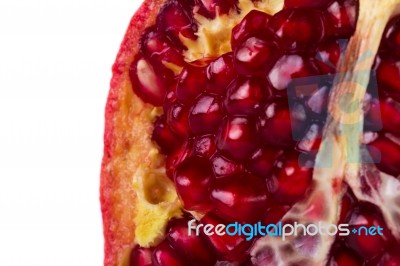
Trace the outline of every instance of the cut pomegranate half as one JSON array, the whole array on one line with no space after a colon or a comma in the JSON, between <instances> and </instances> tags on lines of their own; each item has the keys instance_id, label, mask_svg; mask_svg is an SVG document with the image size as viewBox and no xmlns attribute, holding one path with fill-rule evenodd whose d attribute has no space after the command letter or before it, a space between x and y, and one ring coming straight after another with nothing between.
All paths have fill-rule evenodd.
<instances>
[{"instance_id":1,"label":"cut pomegranate half","mask_svg":"<svg viewBox=\"0 0 400 266\"><path fill-rule=\"evenodd\" d=\"M105 266L208 266L219 265L256 266L281 265L346 266L399 265L400 223L400 17L391 17L400 0L376 1L372 0L146 0L131 21L113 70L113 77L106 110L105 146L101 182L101 196L105 241ZM275 225L280 222L284 225L305 225L298 233L282 237L258 234L248 237L253 227L247 226L241 234L220 234L211 231L228 225L267 224ZM335 229L341 223L348 224L350 232L362 232L366 227L382 228L382 234L371 235L351 233L347 235L310 234L305 226L320 225Z\"/></svg>"}]
</instances>

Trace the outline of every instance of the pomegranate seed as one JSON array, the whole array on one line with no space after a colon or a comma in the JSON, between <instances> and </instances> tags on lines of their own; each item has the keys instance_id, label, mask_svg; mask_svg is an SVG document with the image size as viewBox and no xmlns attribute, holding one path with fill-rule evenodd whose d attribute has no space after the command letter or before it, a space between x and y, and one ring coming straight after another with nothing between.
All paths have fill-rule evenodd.
<instances>
[{"instance_id":1,"label":"pomegranate seed","mask_svg":"<svg viewBox=\"0 0 400 266\"><path fill-rule=\"evenodd\" d=\"M247 174L242 176L237 176L226 179L219 179L216 183L211 193L211 198L214 204L216 214L225 220L229 221L233 221L241 223L247 223L259 221L259 220L263 214L262 210L266 208L267 200L267 188L265 182L261 179L252 175Z\"/></svg>"},{"instance_id":2,"label":"pomegranate seed","mask_svg":"<svg viewBox=\"0 0 400 266\"><path fill-rule=\"evenodd\" d=\"M369 259L381 253L386 245L386 236L385 236L387 229L383 222L383 219L378 211L373 206L367 205L362 205L355 209L353 212L349 222L350 226L350 230L356 229L357 230L361 230L361 234L351 234L346 237L346 241L350 248L351 248L361 256L367 259ZM365 234L365 230L359 228L363 226L367 228L374 226L379 226L382 228L381 233L385 234L383 236L379 235L379 232L377 228L376 235Z\"/></svg>"},{"instance_id":3,"label":"pomegranate seed","mask_svg":"<svg viewBox=\"0 0 400 266\"><path fill-rule=\"evenodd\" d=\"M195 230L192 230L189 236L188 225L188 219L179 219L171 222L170 227L168 231L167 238L172 247L176 250L189 261L190 261L190 265L203 266L214 266L216 261L211 251L207 249L206 245L199 236L196 236Z\"/></svg>"},{"instance_id":4,"label":"pomegranate seed","mask_svg":"<svg viewBox=\"0 0 400 266\"><path fill-rule=\"evenodd\" d=\"M179 144L179 140L175 137L174 133L170 130L166 123L165 118L164 116L157 118L156 122L154 124L154 128L152 136L152 140L156 142L164 154L168 154L173 151L174 148Z\"/></svg>"},{"instance_id":5,"label":"pomegranate seed","mask_svg":"<svg viewBox=\"0 0 400 266\"><path fill-rule=\"evenodd\" d=\"M341 49L339 41L335 40L331 40L323 43L318 46L317 51L317 56L316 56L318 60L316 62L319 68L321 73L326 74L336 73L336 68L338 65L339 60L341 55Z\"/></svg>"},{"instance_id":6,"label":"pomegranate seed","mask_svg":"<svg viewBox=\"0 0 400 266\"><path fill-rule=\"evenodd\" d=\"M377 69L377 74L378 84L380 88L386 90L390 97L394 98L395 100L400 101L400 62L396 60L390 59L383 59L380 63Z\"/></svg>"},{"instance_id":7,"label":"pomegranate seed","mask_svg":"<svg viewBox=\"0 0 400 266\"><path fill-rule=\"evenodd\" d=\"M221 155L217 153L211 159L213 165L213 169L214 173L217 178L229 177L237 175L243 173L243 167L242 165L228 159Z\"/></svg>"},{"instance_id":8,"label":"pomegranate seed","mask_svg":"<svg viewBox=\"0 0 400 266\"><path fill-rule=\"evenodd\" d=\"M218 132L216 140L218 149L222 151L234 159L239 160L243 160L249 158L254 151L257 147L258 143L258 132L256 123L252 119L244 117L234 117L230 118L226 118L223 123Z\"/></svg>"},{"instance_id":9,"label":"pomegranate seed","mask_svg":"<svg viewBox=\"0 0 400 266\"><path fill-rule=\"evenodd\" d=\"M177 166L181 163L188 157L191 155L192 150L192 143L189 141L187 141L184 143L177 149L169 155L167 156L166 163L166 172L169 178L173 180L173 174Z\"/></svg>"},{"instance_id":10,"label":"pomegranate seed","mask_svg":"<svg viewBox=\"0 0 400 266\"><path fill-rule=\"evenodd\" d=\"M165 96L163 107L164 113L167 113L168 111L176 101L176 95L175 91L176 85L173 90L168 91L166 95Z\"/></svg>"},{"instance_id":11,"label":"pomegranate seed","mask_svg":"<svg viewBox=\"0 0 400 266\"><path fill-rule=\"evenodd\" d=\"M400 146L389 139L385 137L381 137L376 140L370 144L369 149L371 155L378 168L382 171L396 177L400 175Z\"/></svg>"},{"instance_id":12,"label":"pomegranate seed","mask_svg":"<svg viewBox=\"0 0 400 266\"><path fill-rule=\"evenodd\" d=\"M279 56L277 52L278 48L274 42L268 41L263 40L256 37L251 37L246 39L235 49L235 53L234 55L236 68L238 73L245 76L255 76L255 75L263 77L265 76L276 61Z\"/></svg>"},{"instance_id":13,"label":"pomegranate seed","mask_svg":"<svg viewBox=\"0 0 400 266\"><path fill-rule=\"evenodd\" d=\"M313 169L309 168L304 165L299 163L299 153L293 153L295 154L286 155L279 159L278 161L276 170L272 180L269 182L271 190L274 191L274 196L277 201L289 204L293 203L304 197L312 182L312 177Z\"/></svg>"},{"instance_id":14,"label":"pomegranate seed","mask_svg":"<svg viewBox=\"0 0 400 266\"><path fill-rule=\"evenodd\" d=\"M273 16L269 24L269 25L272 30L280 39L280 47L288 51L307 51L317 46L324 36L324 25L322 15L319 11L311 9L284 9Z\"/></svg>"},{"instance_id":15,"label":"pomegranate seed","mask_svg":"<svg viewBox=\"0 0 400 266\"><path fill-rule=\"evenodd\" d=\"M311 58L295 55L286 55L281 57L271 70L268 77L272 85L276 90L281 91L287 89L288 85L295 79L316 76L320 74L314 63L315 62Z\"/></svg>"},{"instance_id":16,"label":"pomegranate seed","mask_svg":"<svg viewBox=\"0 0 400 266\"><path fill-rule=\"evenodd\" d=\"M268 24L271 17L269 14L256 10L252 10L245 16L241 22L232 29L231 44L233 49L237 47L243 40L248 38L248 37L256 35L261 35L257 37L261 38L269 31Z\"/></svg>"},{"instance_id":17,"label":"pomegranate seed","mask_svg":"<svg viewBox=\"0 0 400 266\"><path fill-rule=\"evenodd\" d=\"M167 116L167 123L172 131L180 136L188 136L190 132L189 125L188 117L189 115L188 109L180 103L176 102L175 102L168 111Z\"/></svg>"},{"instance_id":18,"label":"pomegranate seed","mask_svg":"<svg viewBox=\"0 0 400 266\"><path fill-rule=\"evenodd\" d=\"M306 103L306 105L309 110L315 114L319 115L324 114L327 112L328 100L330 90L328 86L322 86L321 88L317 88L311 95L308 99Z\"/></svg>"},{"instance_id":19,"label":"pomegranate seed","mask_svg":"<svg viewBox=\"0 0 400 266\"><path fill-rule=\"evenodd\" d=\"M288 206L281 206L274 203L274 206L267 209L265 216L263 220L264 224L275 224L282 220L282 219L286 213L290 210L290 207Z\"/></svg>"},{"instance_id":20,"label":"pomegranate seed","mask_svg":"<svg viewBox=\"0 0 400 266\"><path fill-rule=\"evenodd\" d=\"M232 53L228 53L218 58L214 61L210 63L207 69L207 75L208 79L207 90L208 92L221 95L225 94L225 92L228 86L237 75L233 63L233 57Z\"/></svg>"},{"instance_id":21,"label":"pomegranate seed","mask_svg":"<svg viewBox=\"0 0 400 266\"><path fill-rule=\"evenodd\" d=\"M224 115L223 113L221 104L219 99L211 95L203 94L197 98L195 103L190 112L189 117L189 125L191 129L194 134L199 135L210 133L214 133L221 121Z\"/></svg>"},{"instance_id":22,"label":"pomegranate seed","mask_svg":"<svg viewBox=\"0 0 400 266\"><path fill-rule=\"evenodd\" d=\"M187 159L180 164L176 169L174 176L177 191L184 204L185 209L190 210L204 210L207 206L208 203L207 200L209 196L209 189L212 183L214 178L211 165L207 159L199 157L194 156Z\"/></svg>"},{"instance_id":23,"label":"pomegranate seed","mask_svg":"<svg viewBox=\"0 0 400 266\"><path fill-rule=\"evenodd\" d=\"M154 59L160 62L166 62L171 63L178 66L183 66L185 62L184 63L183 57L181 53L178 49L174 48L171 42L163 33L159 33L154 31L150 31L144 35L142 42L142 48L145 54Z\"/></svg>"},{"instance_id":24,"label":"pomegranate seed","mask_svg":"<svg viewBox=\"0 0 400 266\"><path fill-rule=\"evenodd\" d=\"M303 139L298 143L297 148L299 150L303 152L307 152L314 153L318 152L322 141L322 129L319 125L315 124L312 124L308 129L308 130Z\"/></svg>"},{"instance_id":25,"label":"pomegranate seed","mask_svg":"<svg viewBox=\"0 0 400 266\"><path fill-rule=\"evenodd\" d=\"M199 8L199 14L209 18L214 18L218 14L228 14L230 10L236 6L238 0L195 0L198 4Z\"/></svg>"},{"instance_id":26,"label":"pomegranate seed","mask_svg":"<svg viewBox=\"0 0 400 266\"><path fill-rule=\"evenodd\" d=\"M184 262L176 252L171 246L169 246L168 242L164 241L164 242L157 246L153 252L152 256L152 260L153 266L184 266L185 264Z\"/></svg>"},{"instance_id":27,"label":"pomegranate seed","mask_svg":"<svg viewBox=\"0 0 400 266\"><path fill-rule=\"evenodd\" d=\"M193 149L194 155L201 156L206 157L204 158L209 158L214 154L216 150L215 137L212 135L205 135L207 136L202 136L197 138L194 140Z\"/></svg>"},{"instance_id":28,"label":"pomegranate seed","mask_svg":"<svg viewBox=\"0 0 400 266\"><path fill-rule=\"evenodd\" d=\"M130 67L129 72L130 79L133 85L133 89L136 94L145 102L149 103L155 106L161 106L163 102L166 92L169 81L173 81L173 72L165 68L159 66L157 67L153 65L150 61L144 58L140 57L134 61Z\"/></svg>"},{"instance_id":29,"label":"pomegranate seed","mask_svg":"<svg viewBox=\"0 0 400 266\"><path fill-rule=\"evenodd\" d=\"M356 200L352 192L349 190L343 197L342 199L340 213L339 224L347 222L349 218L349 214L351 214L351 210L353 209L356 202Z\"/></svg>"},{"instance_id":30,"label":"pomegranate seed","mask_svg":"<svg viewBox=\"0 0 400 266\"><path fill-rule=\"evenodd\" d=\"M260 126L261 138L265 145L269 145L281 148L286 148L294 146L296 140L301 140L303 137L307 126L305 122L307 118L304 110L296 110L296 112L291 113L286 103L280 101L266 106L264 114L260 117Z\"/></svg>"},{"instance_id":31,"label":"pomegranate seed","mask_svg":"<svg viewBox=\"0 0 400 266\"><path fill-rule=\"evenodd\" d=\"M328 35L347 39L351 37L355 31L355 27L357 19L358 1L356 0L336 0L329 6L326 12L326 26Z\"/></svg>"},{"instance_id":32,"label":"pomegranate seed","mask_svg":"<svg viewBox=\"0 0 400 266\"><path fill-rule=\"evenodd\" d=\"M325 8L329 6L333 1L334 0L285 0L284 4L285 8L297 8L301 7L320 8Z\"/></svg>"},{"instance_id":33,"label":"pomegranate seed","mask_svg":"<svg viewBox=\"0 0 400 266\"><path fill-rule=\"evenodd\" d=\"M389 99L385 99L378 102L378 100L373 100L370 107L369 111L366 116L366 123L368 127L374 129L379 130L381 125L385 131L398 135L400 135L400 109L399 104Z\"/></svg>"},{"instance_id":34,"label":"pomegranate seed","mask_svg":"<svg viewBox=\"0 0 400 266\"><path fill-rule=\"evenodd\" d=\"M334 252L334 253L331 259L328 264L328 266L364 266L363 259L361 258L356 254L352 251L346 248L341 248Z\"/></svg>"},{"instance_id":35,"label":"pomegranate seed","mask_svg":"<svg viewBox=\"0 0 400 266\"><path fill-rule=\"evenodd\" d=\"M232 115L236 115L240 114L247 115L252 115L257 114L261 107L266 101L272 97L270 89L267 86L267 81L259 79L237 79L229 86L226 98L225 97L224 105L228 113Z\"/></svg>"},{"instance_id":36,"label":"pomegranate seed","mask_svg":"<svg viewBox=\"0 0 400 266\"><path fill-rule=\"evenodd\" d=\"M264 178L269 177L273 169L276 160L280 154L281 152L277 150L269 148L267 149L260 149L255 152L247 164L247 168L252 172L257 175Z\"/></svg>"},{"instance_id":37,"label":"pomegranate seed","mask_svg":"<svg viewBox=\"0 0 400 266\"><path fill-rule=\"evenodd\" d=\"M151 250L146 248L136 247L132 252L130 257L130 261L129 265L132 266L152 266L152 262L151 255L152 255Z\"/></svg>"},{"instance_id":38,"label":"pomegranate seed","mask_svg":"<svg viewBox=\"0 0 400 266\"><path fill-rule=\"evenodd\" d=\"M194 34L197 29L195 27L195 23L192 22L188 14L184 8L180 4L175 1L171 1L169 4L165 5L158 15L157 19L157 23L160 32L166 32L174 39L175 43L181 44L180 43L179 35L181 34L185 37L195 40L197 36Z\"/></svg>"},{"instance_id":39,"label":"pomegranate seed","mask_svg":"<svg viewBox=\"0 0 400 266\"><path fill-rule=\"evenodd\" d=\"M245 236L241 235L242 236L236 235L231 236L227 234L221 236L214 234L209 236L205 235L205 238L211 247L217 255L219 259L229 261L239 262L239 263L244 261L248 255L247 251L248 251L251 246L252 242L250 241L246 241ZM224 224L223 221L215 217L210 214L206 214L201 220L201 224L210 224L216 226L219 224Z\"/></svg>"},{"instance_id":40,"label":"pomegranate seed","mask_svg":"<svg viewBox=\"0 0 400 266\"><path fill-rule=\"evenodd\" d=\"M378 259L380 260L370 261L372 262L367 265L369 266L399 266L400 264L400 255L399 251L394 251L396 252L385 252L383 256Z\"/></svg>"},{"instance_id":41,"label":"pomegranate seed","mask_svg":"<svg viewBox=\"0 0 400 266\"><path fill-rule=\"evenodd\" d=\"M384 36L384 44L389 48L390 52L393 52L399 55L400 45L400 17L398 16L397 16L390 22L386 28L386 30Z\"/></svg>"},{"instance_id":42,"label":"pomegranate seed","mask_svg":"<svg viewBox=\"0 0 400 266\"><path fill-rule=\"evenodd\" d=\"M176 89L176 95L177 99L184 103L189 103L193 102L198 95L205 90L206 84L206 77L205 68L194 65L187 65L182 71L178 79L178 83Z\"/></svg>"}]
</instances>

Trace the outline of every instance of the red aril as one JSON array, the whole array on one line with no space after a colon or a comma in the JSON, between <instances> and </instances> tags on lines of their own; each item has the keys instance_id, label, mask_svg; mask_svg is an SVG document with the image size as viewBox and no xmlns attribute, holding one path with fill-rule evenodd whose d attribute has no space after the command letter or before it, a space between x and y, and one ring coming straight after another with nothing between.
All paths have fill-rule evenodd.
<instances>
[{"instance_id":1,"label":"red aril","mask_svg":"<svg viewBox=\"0 0 400 266\"><path fill-rule=\"evenodd\" d=\"M183 218L171 221L168 229L167 238L170 244L174 248L178 251L180 255L186 259L187 263L190 262L190 265L197 266L214 266L216 261L213 254L207 247L205 242L198 236L196 236L195 230L188 231L188 219Z\"/></svg>"},{"instance_id":2,"label":"red aril","mask_svg":"<svg viewBox=\"0 0 400 266\"><path fill-rule=\"evenodd\" d=\"M265 149L259 149L252 155L250 159L246 165L247 169L259 176L264 178L268 178L270 175L273 169L275 163L277 159L281 153L282 152L273 148L269 147Z\"/></svg>"},{"instance_id":3,"label":"red aril","mask_svg":"<svg viewBox=\"0 0 400 266\"><path fill-rule=\"evenodd\" d=\"M224 95L228 86L234 79L237 75L234 66L232 53L228 53L218 58L211 62L207 68L207 76L208 80L207 85L207 92L214 94Z\"/></svg>"},{"instance_id":4,"label":"red aril","mask_svg":"<svg viewBox=\"0 0 400 266\"><path fill-rule=\"evenodd\" d=\"M393 251L386 252L378 259L373 260L366 266L399 266L400 264L400 254L398 250Z\"/></svg>"},{"instance_id":5,"label":"red aril","mask_svg":"<svg viewBox=\"0 0 400 266\"><path fill-rule=\"evenodd\" d=\"M374 206L366 205L362 205L354 209L351 216L349 221L351 233L346 239L346 242L351 249L352 249L365 259L369 259L374 257L380 254L384 249L387 243L387 239L388 229L385 225L382 218L381 214L376 210ZM377 227L376 228L375 235L369 234L368 229L373 226ZM357 233L353 233L352 230L358 231Z\"/></svg>"},{"instance_id":6,"label":"red aril","mask_svg":"<svg viewBox=\"0 0 400 266\"><path fill-rule=\"evenodd\" d=\"M351 250L347 248L343 247L336 250L333 255L329 261L327 266L363 266L364 264L364 260ZM343 245L342 242L341 245Z\"/></svg>"},{"instance_id":7,"label":"red aril","mask_svg":"<svg viewBox=\"0 0 400 266\"><path fill-rule=\"evenodd\" d=\"M282 148L294 147L296 141L301 139L304 135L306 127L306 114L304 110L292 114L287 104L279 100L278 102L267 105L264 112L260 118L260 130L262 141L264 145Z\"/></svg>"},{"instance_id":8,"label":"red aril","mask_svg":"<svg viewBox=\"0 0 400 266\"><path fill-rule=\"evenodd\" d=\"M321 73L327 74L331 74L336 72L336 68L338 65L341 54L341 49L339 41L335 40L330 40L320 44L317 49L316 62L319 68Z\"/></svg>"},{"instance_id":9,"label":"red aril","mask_svg":"<svg viewBox=\"0 0 400 266\"><path fill-rule=\"evenodd\" d=\"M272 178L269 182L270 189L273 193L275 200L287 204L292 204L300 199L305 197L307 192L310 187L312 180L313 168L310 167L299 162L300 154L296 153L283 155L278 161L276 166L275 173Z\"/></svg>"},{"instance_id":10,"label":"red aril","mask_svg":"<svg viewBox=\"0 0 400 266\"><path fill-rule=\"evenodd\" d=\"M173 178L174 172L177 166L179 165L187 158L192 154L192 150L193 144L189 139L188 141L186 141L175 149L172 153L167 156L166 163L166 172L169 178L173 180Z\"/></svg>"},{"instance_id":11,"label":"red aril","mask_svg":"<svg viewBox=\"0 0 400 266\"><path fill-rule=\"evenodd\" d=\"M197 29L195 24L190 17L189 13L179 1L172 1L165 5L162 9L159 14L157 18L157 25L160 32L165 32L172 37L174 41L178 44L180 44L180 40L179 36L180 34L186 37L194 40L196 37L195 33Z\"/></svg>"},{"instance_id":12,"label":"red aril","mask_svg":"<svg viewBox=\"0 0 400 266\"><path fill-rule=\"evenodd\" d=\"M378 83L380 90L384 90L388 95L398 101L400 101L400 61L392 58L388 59L389 58L383 58L379 64L377 70L377 75Z\"/></svg>"},{"instance_id":13,"label":"red aril","mask_svg":"<svg viewBox=\"0 0 400 266\"><path fill-rule=\"evenodd\" d=\"M303 78L317 76L320 74L317 68L314 63L314 60L308 57L296 55L283 55L277 62L273 67L269 73L268 78L271 84L276 90L282 94L284 94L289 85L293 80Z\"/></svg>"},{"instance_id":14,"label":"red aril","mask_svg":"<svg viewBox=\"0 0 400 266\"><path fill-rule=\"evenodd\" d=\"M189 111L187 107L182 104L178 102L175 102L170 108L167 113L166 121L171 130L179 136L181 137L185 137L189 135L190 133L189 123L188 119Z\"/></svg>"},{"instance_id":15,"label":"red aril","mask_svg":"<svg viewBox=\"0 0 400 266\"><path fill-rule=\"evenodd\" d=\"M380 170L396 177L400 175L400 147L398 144L387 138L382 136L377 139L369 144L369 151L373 159L377 166Z\"/></svg>"},{"instance_id":16,"label":"red aril","mask_svg":"<svg viewBox=\"0 0 400 266\"><path fill-rule=\"evenodd\" d=\"M153 266L185 266L184 262L177 252L169 245L167 241L164 241L164 242L157 246L154 250L152 256L152 260Z\"/></svg>"},{"instance_id":17,"label":"red aril","mask_svg":"<svg viewBox=\"0 0 400 266\"><path fill-rule=\"evenodd\" d=\"M299 52L311 50L317 46L324 36L324 26L322 13L313 9L284 9L273 16L269 22L269 26L279 39L279 48L282 50Z\"/></svg>"},{"instance_id":18,"label":"red aril","mask_svg":"<svg viewBox=\"0 0 400 266\"><path fill-rule=\"evenodd\" d=\"M217 134L216 140L218 149L233 159L238 160L243 160L249 158L258 146L258 131L256 122L252 119L245 117L227 117L223 122Z\"/></svg>"},{"instance_id":19,"label":"red aril","mask_svg":"<svg viewBox=\"0 0 400 266\"><path fill-rule=\"evenodd\" d=\"M216 148L215 139L214 135L205 135L203 136L197 137L194 139L193 148L193 154L199 156L206 157L204 158L209 158L216 152Z\"/></svg>"},{"instance_id":20,"label":"red aril","mask_svg":"<svg viewBox=\"0 0 400 266\"><path fill-rule=\"evenodd\" d=\"M337 38L341 38L348 39L354 32L357 19L358 9L358 1L354 0L335 0L328 8L325 15L325 22L327 34L330 36L334 36Z\"/></svg>"},{"instance_id":21,"label":"red aril","mask_svg":"<svg viewBox=\"0 0 400 266\"><path fill-rule=\"evenodd\" d=\"M221 260L240 263L244 261L247 257L248 251L252 244L252 241L247 241L244 236L235 235L231 236L227 234L221 236L216 234L208 236L204 234L204 239L206 240L217 256ZM204 216L200 221L201 223L205 225L209 224L215 227L220 224L227 224L224 221L216 217L209 213Z\"/></svg>"},{"instance_id":22,"label":"red aril","mask_svg":"<svg viewBox=\"0 0 400 266\"><path fill-rule=\"evenodd\" d=\"M268 23L271 18L271 16L263 12L256 10L252 10L244 17L240 23L233 28L232 33L231 40L231 44L233 49L237 47L239 43L251 36L257 36L261 38L265 37L269 31Z\"/></svg>"},{"instance_id":23,"label":"red aril","mask_svg":"<svg viewBox=\"0 0 400 266\"><path fill-rule=\"evenodd\" d=\"M205 90L206 84L206 75L204 67L198 66L192 64L188 64L182 71L179 77L178 76L178 81L176 89L176 98L183 103L187 104L192 103L195 99L197 97Z\"/></svg>"},{"instance_id":24,"label":"red aril","mask_svg":"<svg viewBox=\"0 0 400 266\"><path fill-rule=\"evenodd\" d=\"M246 223L257 222L263 216L263 212L259 210L265 209L267 204L267 187L265 181L255 176L246 174L244 175L217 180L211 192L211 198L215 209L214 211L217 215L225 220L233 222Z\"/></svg>"},{"instance_id":25,"label":"red aril","mask_svg":"<svg viewBox=\"0 0 400 266\"><path fill-rule=\"evenodd\" d=\"M133 89L136 94L144 101L148 103L152 104L156 106L161 106L163 102L168 86L168 83L173 80L173 72L163 67L156 66L149 60L143 57L138 57L131 65L129 71L130 80L134 84Z\"/></svg>"},{"instance_id":26,"label":"red aril","mask_svg":"<svg viewBox=\"0 0 400 266\"><path fill-rule=\"evenodd\" d=\"M285 0L284 3L285 8L297 8L301 7L316 8L325 8L329 6L334 0Z\"/></svg>"},{"instance_id":27,"label":"red aril","mask_svg":"<svg viewBox=\"0 0 400 266\"><path fill-rule=\"evenodd\" d=\"M242 165L230 160L222 155L218 153L217 153L212 156L211 160L213 165L213 170L216 177L217 178L229 177L241 174L244 170Z\"/></svg>"},{"instance_id":28,"label":"red aril","mask_svg":"<svg viewBox=\"0 0 400 266\"><path fill-rule=\"evenodd\" d=\"M387 25L386 30L384 36L383 42L390 52L390 53L394 52L398 56L400 56L400 17L398 16L397 16Z\"/></svg>"},{"instance_id":29,"label":"red aril","mask_svg":"<svg viewBox=\"0 0 400 266\"><path fill-rule=\"evenodd\" d=\"M204 210L208 208L208 199L210 191L210 186L213 184L214 178L211 165L207 159L199 157L193 156L195 157L190 157L181 163L176 169L174 175L174 179L177 191L183 203L186 210Z\"/></svg>"},{"instance_id":30,"label":"red aril","mask_svg":"<svg viewBox=\"0 0 400 266\"><path fill-rule=\"evenodd\" d=\"M255 37L251 37L242 41L235 50L234 57L235 66L238 73L244 76L257 76L264 77L276 61L279 56L279 51L277 46L274 42L265 40Z\"/></svg>"},{"instance_id":31,"label":"red aril","mask_svg":"<svg viewBox=\"0 0 400 266\"><path fill-rule=\"evenodd\" d=\"M165 118L166 117L162 116L158 118L154 124L154 128L152 136L152 139L157 143L161 150L164 154L168 154L172 152L179 144L180 140L176 138L175 134L171 131L166 123Z\"/></svg>"},{"instance_id":32,"label":"red aril","mask_svg":"<svg viewBox=\"0 0 400 266\"><path fill-rule=\"evenodd\" d=\"M272 97L271 91L269 85L267 81L263 79L245 79L241 78L234 81L229 87L224 101L224 105L227 111L231 115L253 115L257 114L266 101Z\"/></svg>"},{"instance_id":33,"label":"red aril","mask_svg":"<svg viewBox=\"0 0 400 266\"><path fill-rule=\"evenodd\" d=\"M132 266L152 266L152 260L151 255L152 257L152 252L150 249L146 248L136 247L131 253L129 265Z\"/></svg>"},{"instance_id":34,"label":"red aril","mask_svg":"<svg viewBox=\"0 0 400 266\"><path fill-rule=\"evenodd\" d=\"M213 18L218 14L228 14L231 9L235 8L236 4L237 4L238 0L195 0L199 8L199 13L209 18Z\"/></svg>"},{"instance_id":35,"label":"red aril","mask_svg":"<svg viewBox=\"0 0 400 266\"><path fill-rule=\"evenodd\" d=\"M392 133L396 135L396 136L400 136L400 107L398 103L390 99L383 99L379 101L372 101L369 111L366 116L366 120L367 124L370 128L376 128L376 130L380 130L379 126L382 126L384 131Z\"/></svg>"},{"instance_id":36,"label":"red aril","mask_svg":"<svg viewBox=\"0 0 400 266\"><path fill-rule=\"evenodd\" d=\"M154 30L152 30L143 36L142 41L141 47L144 53L149 57L158 61L164 62L162 64L168 63L173 64L177 66L183 66L185 63L181 52L178 47L174 47L172 43L163 33L157 32Z\"/></svg>"},{"instance_id":37,"label":"red aril","mask_svg":"<svg viewBox=\"0 0 400 266\"><path fill-rule=\"evenodd\" d=\"M224 115L222 108L222 105L218 97L212 96L213 95L201 94L196 100L189 114L189 125L192 132L196 135L200 135L210 133L215 133L216 129L221 122Z\"/></svg>"}]
</instances>

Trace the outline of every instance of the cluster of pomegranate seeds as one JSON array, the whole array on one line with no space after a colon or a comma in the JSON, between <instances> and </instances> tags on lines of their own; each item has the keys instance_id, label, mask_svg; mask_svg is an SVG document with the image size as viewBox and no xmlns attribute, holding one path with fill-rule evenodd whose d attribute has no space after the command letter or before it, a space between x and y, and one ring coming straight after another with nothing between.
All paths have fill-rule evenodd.
<instances>
[{"instance_id":1,"label":"cluster of pomegranate seeds","mask_svg":"<svg viewBox=\"0 0 400 266\"><path fill-rule=\"evenodd\" d=\"M375 64L377 85L379 92L379 98L371 92L372 96L366 114L366 120L365 131L376 131L377 135L376 139L369 143L369 151L377 166L380 170L395 177L400 177L400 81L400 25L400 16L396 16L390 21L386 28Z\"/></svg>"},{"instance_id":2,"label":"cluster of pomegranate seeds","mask_svg":"<svg viewBox=\"0 0 400 266\"><path fill-rule=\"evenodd\" d=\"M233 28L231 38L232 52L195 62L185 62L183 52L188 49L181 42L181 36L196 40L197 26L192 14L197 13L210 19L222 14L239 12L237 0L170 0L160 12L155 26L148 29L142 39L140 52L130 68L130 75L136 94L152 105L163 107L164 113L154 123L153 139L165 156L167 176L174 181L185 211L195 211L203 215L198 223L218 225L233 222L248 223L256 222L277 223L293 205L306 197L312 183L312 169L315 152L319 146L326 115L327 99L345 41L354 33L358 4L357 0L286 0L284 9L273 16L254 10L247 14L240 23ZM187 234L187 221L193 218L186 218L170 221L166 238L160 245L151 249L136 247L131 256L131 265L214 265L217 260L239 262L250 266L249 251L252 243L241 236L196 236ZM384 134L399 135L400 115L400 57L386 56L386 51L400 48L400 18L395 18L388 27L377 66L377 79L384 97L370 105L365 126L377 124L381 113L383 130L370 146L374 159L380 158L378 166L382 171L398 176L400 172L400 147L393 138ZM352 235L346 239L338 238L329 256L329 265L345 266L366 265L398 265L400 259L395 250L386 250L392 240L390 235L367 238ZM381 214L371 206L356 201L349 190L343 199L340 220L349 224L356 229L363 225L378 225L385 227Z\"/></svg>"}]
</instances>

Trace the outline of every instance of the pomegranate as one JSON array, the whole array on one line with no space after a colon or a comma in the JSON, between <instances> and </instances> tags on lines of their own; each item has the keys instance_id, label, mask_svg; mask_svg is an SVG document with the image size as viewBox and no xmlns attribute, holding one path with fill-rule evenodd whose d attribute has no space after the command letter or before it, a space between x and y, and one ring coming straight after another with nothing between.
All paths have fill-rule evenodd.
<instances>
[{"instance_id":1,"label":"pomegranate","mask_svg":"<svg viewBox=\"0 0 400 266\"><path fill-rule=\"evenodd\" d=\"M400 265L397 248L400 244L400 106L400 16L393 16L398 0L383 1L365 0L146 0L132 20L113 69L113 77L106 109L105 147L101 178L101 196L105 241L105 266L183 266L244 265L248 266L281 265L349 266ZM330 225L349 224L349 235L293 234L285 238L259 234L248 238L250 226L235 234L219 234L211 230L234 224L279 224ZM373 227L379 234L367 234L364 229Z\"/></svg>"}]
</instances>

